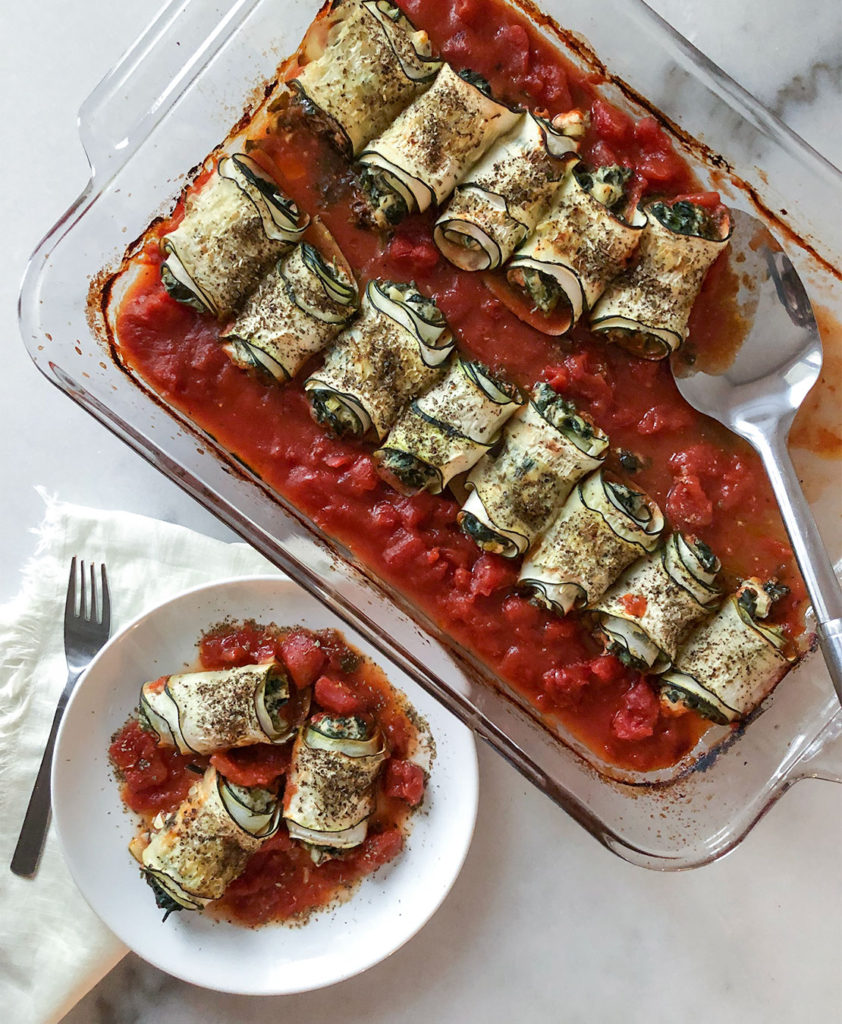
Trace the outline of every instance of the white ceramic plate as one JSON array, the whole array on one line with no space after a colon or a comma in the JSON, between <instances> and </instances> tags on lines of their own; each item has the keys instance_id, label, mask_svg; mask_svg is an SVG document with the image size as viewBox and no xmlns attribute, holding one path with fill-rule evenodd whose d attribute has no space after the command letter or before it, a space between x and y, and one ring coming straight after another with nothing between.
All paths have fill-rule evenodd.
<instances>
[{"instance_id":1,"label":"white ceramic plate","mask_svg":"<svg viewBox=\"0 0 842 1024\"><path fill-rule=\"evenodd\" d=\"M216 922L192 912L171 915L166 923L126 846L136 830L135 818L124 810L108 757L109 741L136 705L142 682L196 661L196 640L208 627L228 617L318 628L339 627L350 643L375 660L383 661L370 646L297 586L279 577L253 577L219 582L188 591L134 621L108 642L81 680L67 708L57 742L52 779L53 812L64 855L74 879L92 908L123 942L150 963L183 980L217 990L243 994L285 994L310 990L346 979L379 962L413 936L441 904L461 869L474 829L478 795L477 753L472 733L424 691L392 665L385 666L390 680L428 721L437 750L424 803L412 820L412 830L402 855L364 880L348 902L315 915L302 927L273 925L253 930Z\"/></svg>"}]
</instances>

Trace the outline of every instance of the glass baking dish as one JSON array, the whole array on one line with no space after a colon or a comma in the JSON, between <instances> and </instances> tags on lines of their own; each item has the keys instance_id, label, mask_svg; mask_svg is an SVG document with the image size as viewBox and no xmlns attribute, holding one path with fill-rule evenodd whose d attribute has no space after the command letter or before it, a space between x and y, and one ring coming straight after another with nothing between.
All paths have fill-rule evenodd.
<instances>
[{"instance_id":1,"label":"glass baking dish","mask_svg":"<svg viewBox=\"0 0 842 1024\"><path fill-rule=\"evenodd\" d=\"M358 565L214 442L127 375L110 355L95 297L98 282L118 266L129 239L140 236L153 218L169 211L195 166L225 137L244 109L261 103L282 59L294 52L316 10L312 0L242 0L224 8L210 0L172 0L80 108L80 135L92 169L87 188L35 251L24 277L20 303L21 330L30 355L48 379L239 533L431 692L610 849L631 862L662 869L691 867L714 859L733 847L780 794L804 776L842 780L842 715L820 656L810 655L789 675L746 728L734 734L718 727L707 733L691 764L664 773L634 776L607 769L570 738L554 734L494 678ZM607 90L614 101L638 115L651 108L661 113L700 172L732 205L764 214L831 320L841 318L842 300L831 293L842 262L842 220L825 216L842 201L842 176L638 0L544 0L545 12L563 24L562 43L571 59L591 69L610 68ZM833 558L842 553L842 536L830 492L814 506Z\"/></svg>"}]
</instances>

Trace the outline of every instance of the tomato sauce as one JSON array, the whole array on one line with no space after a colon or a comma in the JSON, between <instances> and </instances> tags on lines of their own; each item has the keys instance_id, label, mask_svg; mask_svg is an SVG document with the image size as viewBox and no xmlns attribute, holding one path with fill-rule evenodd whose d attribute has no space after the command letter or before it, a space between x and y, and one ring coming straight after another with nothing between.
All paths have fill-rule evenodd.
<instances>
[{"instance_id":1,"label":"tomato sauce","mask_svg":"<svg viewBox=\"0 0 842 1024\"><path fill-rule=\"evenodd\" d=\"M160 282L158 241L181 217L182 203L170 218L153 226L132 262L140 271L116 314L116 342L121 358L167 401L184 412L380 576L403 593L461 645L470 649L551 724L568 730L608 763L644 772L676 763L694 747L708 724L691 712L679 717L660 714L651 684L610 656L601 654L586 624L575 614L562 619L531 604L514 590L519 564L480 551L456 526L457 503L447 496L401 497L377 476L369 445L329 437L313 420L301 383L311 366L286 388L259 380L232 366L218 344L219 325L169 298ZM750 446L689 407L679 395L667 362L649 363L595 339L584 325L562 339L549 337L517 320L476 275L458 270L440 255L431 238L436 210L407 218L388 239L361 225L355 211L359 201L350 164L300 118L284 117L250 149L306 211L319 213L363 285L374 276L413 281L438 303L458 339L459 349L527 388L542 380L577 403L612 439L607 469L660 502L672 526L699 535L721 557L728 586L749 575L774 576L792 589L776 614L791 638L801 633L804 594L765 473ZM594 163L625 162L634 169L634 188L638 195L699 193L699 187L665 131L652 117L635 121L600 98L597 81L573 68L519 13L487 0L403 0L401 5L457 70L468 66L487 77L497 97L558 113L576 105L591 112L591 128L582 145L583 156ZM687 354L725 353L739 327L734 308L735 279L722 258L710 271L693 312ZM717 195L701 196L706 205L716 205Z\"/></svg>"},{"instance_id":2,"label":"tomato sauce","mask_svg":"<svg viewBox=\"0 0 842 1024\"><path fill-rule=\"evenodd\" d=\"M336 630L283 629L254 623L226 624L201 637L197 671L229 668L275 658L285 664L296 686L313 686L311 712L372 715L385 736L389 754L377 783L377 807L362 845L316 867L307 849L290 838L284 825L250 857L245 870L207 910L217 916L249 926L298 918L347 894L355 883L401 853L411 812L423 799L426 781L423 770L408 758L414 751L419 734L407 706L379 668L353 650ZM192 785L210 764L236 785L268 787L281 795L292 754L292 741L282 745L262 744L214 752L209 758L196 755L185 756L157 744L157 738L132 717L114 737L108 750L121 782L121 795L127 807L140 814L148 826L158 812L172 812L184 801ZM313 665L324 672L314 681Z\"/></svg>"}]
</instances>

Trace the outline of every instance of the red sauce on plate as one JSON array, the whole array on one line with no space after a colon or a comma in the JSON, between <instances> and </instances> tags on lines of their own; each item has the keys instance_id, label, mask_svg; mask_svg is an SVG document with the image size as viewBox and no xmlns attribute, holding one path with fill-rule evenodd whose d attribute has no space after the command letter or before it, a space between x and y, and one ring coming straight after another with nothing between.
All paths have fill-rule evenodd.
<instances>
[{"instance_id":1,"label":"red sauce on plate","mask_svg":"<svg viewBox=\"0 0 842 1024\"><path fill-rule=\"evenodd\" d=\"M134 261L142 270L117 311L116 332L120 357L168 402L186 414L390 584L394 585L461 645L471 650L537 711L587 744L601 759L624 768L647 771L677 763L693 748L708 724L692 712L679 717L660 714L651 684L600 651L588 629L574 614L563 620L529 603L514 591L517 564L480 551L456 526L457 503L448 497L401 497L377 476L368 445L330 438L313 420L301 385L308 367L286 388L259 380L232 366L218 344L219 325L169 298L160 282L158 240L181 218L182 203L171 217L154 226ZM643 361L595 339L583 325L563 339L550 338L518 321L485 287L481 275L460 271L441 257L431 238L436 210L406 219L388 239L360 226L354 214L353 172L346 161L302 122L285 122L256 140L252 150L303 208L320 214L363 284L374 276L416 281L422 291L436 300L457 336L460 349L527 388L542 379L583 408L612 438L611 470L658 501L674 527L698 534L721 558L727 585L749 575L774 576L792 589L776 614L791 638L801 632L804 593L762 464L747 444L690 408L679 395L668 364ZM633 167L636 194L694 195L711 208L719 202L717 194L703 194L663 128L651 117L636 122L598 96L598 83L573 68L521 15L492 0L403 0L401 5L457 70L468 66L487 77L497 98L558 112L577 106L590 110L592 125L582 147L583 158L597 164L621 161ZM733 299L737 282L724 259L713 266L692 313L688 353L727 353L741 327ZM640 468L627 474L616 455L633 453Z\"/></svg>"},{"instance_id":2,"label":"red sauce on plate","mask_svg":"<svg viewBox=\"0 0 842 1024\"><path fill-rule=\"evenodd\" d=\"M305 663L323 665L325 673L315 682L311 712L364 713L375 718L386 738L390 753L377 782L377 809L369 821L368 834L362 845L316 867L308 851L290 838L284 825L250 858L244 873L229 885L223 897L209 906L208 913L251 927L296 918L327 905L402 851L410 812L424 797L425 773L408 759L418 732L401 696L392 688L382 671L346 644L340 633L333 630L284 629L248 623L218 627L200 639L197 671L228 668L275 657L285 663L294 681L301 683L301 666ZM156 737L131 718L114 737L108 751L121 779L121 795L128 808L140 814L147 823L160 811L174 811L186 797L189 789L210 762L234 784L283 788L291 757L292 741L282 745L262 744L216 752L208 758L181 755L157 744Z\"/></svg>"}]
</instances>

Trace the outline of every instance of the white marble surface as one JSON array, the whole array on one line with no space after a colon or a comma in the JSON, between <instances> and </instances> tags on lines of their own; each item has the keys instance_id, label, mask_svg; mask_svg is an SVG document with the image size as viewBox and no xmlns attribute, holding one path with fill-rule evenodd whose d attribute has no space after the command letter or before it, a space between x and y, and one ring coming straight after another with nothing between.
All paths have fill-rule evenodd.
<instances>
[{"instance_id":1,"label":"white marble surface","mask_svg":"<svg viewBox=\"0 0 842 1024\"><path fill-rule=\"evenodd\" d=\"M68 1015L66 1024L210 1024L278 1019L386 1022L552 1020L577 1021L824 1021L839 1020L842 978L839 968L842 897L842 790L825 783L802 783L771 811L732 855L708 868L680 875L660 875L629 866L602 848L490 751L482 750L482 801L475 843L451 897L423 932L389 960L358 978L321 992L271 1001L221 996L178 983L130 956ZM0 7L0 91L7 144L0 197L5 242L0 297L5 354L0 390L5 496L0 509L0 600L17 590L19 569L34 545L29 529L42 515L37 483L69 500L102 507L119 507L177 521L220 537L230 536L222 526L45 382L32 366L18 338L15 307L18 282L29 252L86 181L86 164L77 140L74 117L80 102L152 16L156 4L41 0ZM653 6L829 159L842 166L842 7L828 0L798 5L775 0L658 0Z\"/></svg>"}]
</instances>

